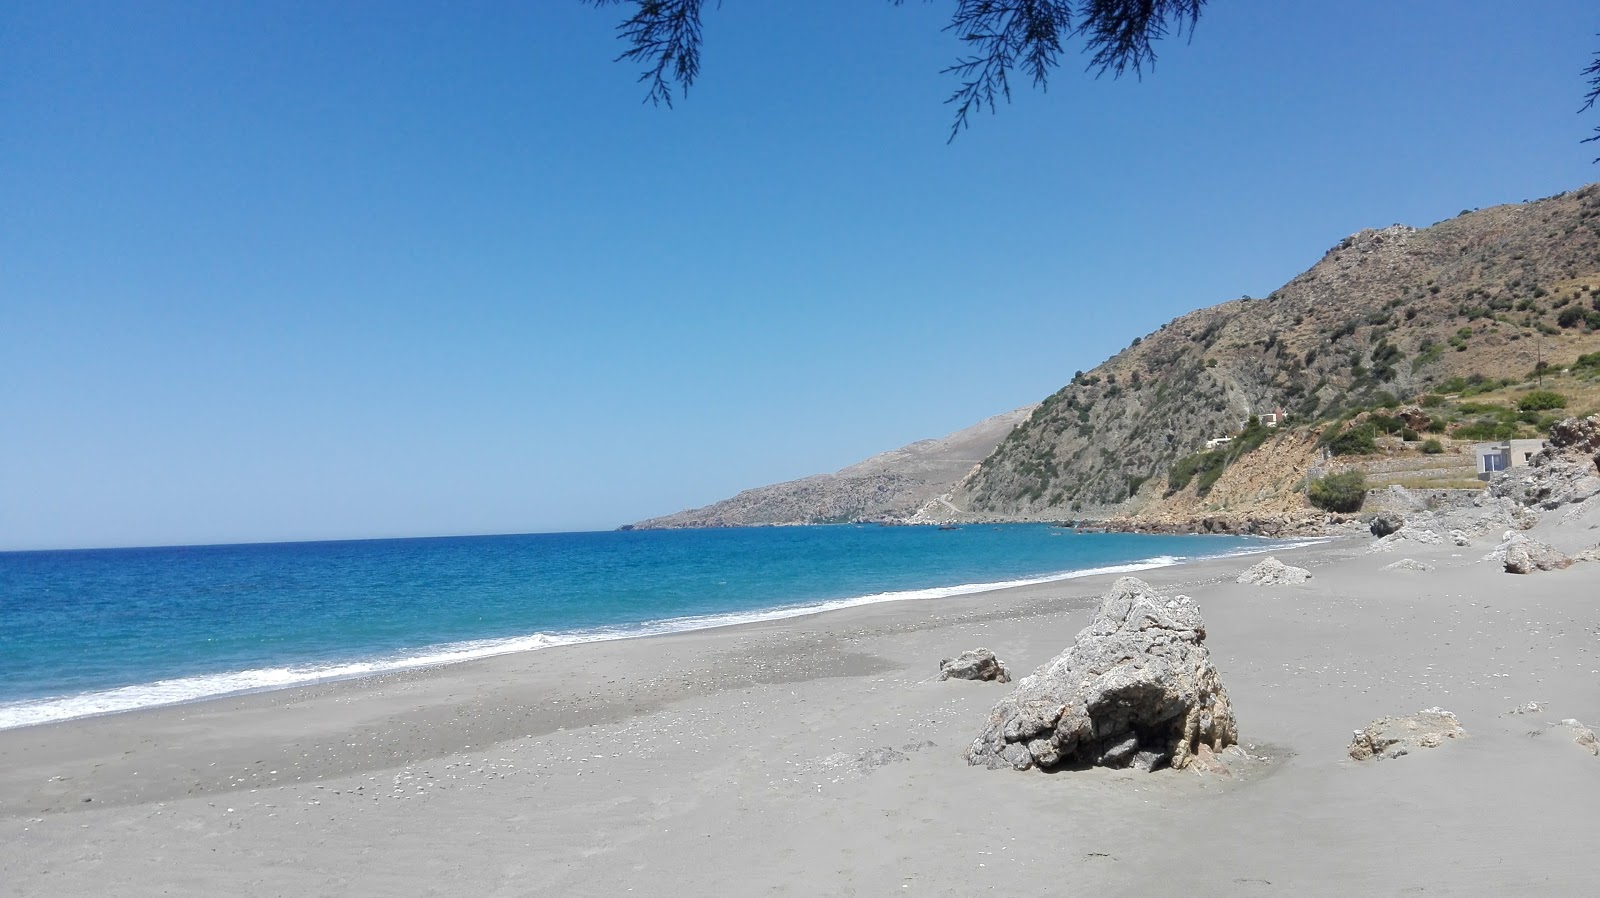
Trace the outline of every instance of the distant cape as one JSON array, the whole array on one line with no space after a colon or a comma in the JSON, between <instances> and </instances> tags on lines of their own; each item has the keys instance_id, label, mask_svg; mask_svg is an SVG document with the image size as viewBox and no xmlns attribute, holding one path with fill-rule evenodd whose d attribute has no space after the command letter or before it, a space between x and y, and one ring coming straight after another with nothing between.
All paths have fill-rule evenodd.
<instances>
[{"instance_id":1,"label":"distant cape","mask_svg":"<svg viewBox=\"0 0 1600 898\"><path fill-rule=\"evenodd\" d=\"M629 529L656 529L785 525L856 522L903 522L913 519L926 505L935 504L992 452L1007 435L1035 409L1032 405L1000 414L938 439L923 440L883 453L834 472L751 489L710 505L638 522Z\"/></svg>"}]
</instances>

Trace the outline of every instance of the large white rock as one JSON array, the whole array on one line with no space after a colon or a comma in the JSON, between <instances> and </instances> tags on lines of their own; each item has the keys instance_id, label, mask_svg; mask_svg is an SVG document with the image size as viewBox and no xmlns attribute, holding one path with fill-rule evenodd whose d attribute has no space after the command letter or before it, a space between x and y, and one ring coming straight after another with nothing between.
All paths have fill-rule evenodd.
<instances>
[{"instance_id":1,"label":"large white rock","mask_svg":"<svg viewBox=\"0 0 1600 898\"><path fill-rule=\"evenodd\" d=\"M1236 724L1228 697L1204 645L1205 628L1197 605L1186 596L1165 597L1139 579L1120 578L1105 596L1091 624L1077 635L1073 645L1029 676L994 707L984 728L965 752L969 764L1020 769L1082 765L1133 766L1148 770L1164 763L1179 769L1237 742Z\"/></svg>"},{"instance_id":2,"label":"large white rock","mask_svg":"<svg viewBox=\"0 0 1600 898\"><path fill-rule=\"evenodd\" d=\"M1268 557L1242 572L1237 579L1238 583L1264 586L1303 583L1313 577L1307 569L1287 565L1272 556Z\"/></svg>"}]
</instances>

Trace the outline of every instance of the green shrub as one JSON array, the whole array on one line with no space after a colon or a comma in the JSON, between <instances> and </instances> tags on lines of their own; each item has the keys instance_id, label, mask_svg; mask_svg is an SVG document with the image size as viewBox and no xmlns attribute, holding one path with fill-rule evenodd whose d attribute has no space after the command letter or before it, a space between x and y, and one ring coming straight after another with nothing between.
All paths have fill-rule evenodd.
<instances>
[{"instance_id":1,"label":"green shrub","mask_svg":"<svg viewBox=\"0 0 1600 898\"><path fill-rule=\"evenodd\" d=\"M1423 442L1422 450L1426 455L1443 454L1445 450L1440 440L1431 438Z\"/></svg>"},{"instance_id":2,"label":"green shrub","mask_svg":"<svg viewBox=\"0 0 1600 898\"><path fill-rule=\"evenodd\" d=\"M1308 490L1308 498L1317 507L1327 511L1347 513L1358 511L1362 506L1366 492L1366 477L1361 471L1347 471L1322 477L1311 483Z\"/></svg>"},{"instance_id":3,"label":"green shrub","mask_svg":"<svg viewBox=\"0 0 1600 898\"><path fill-rule=\"evenodd\" d=\"M1406 427L1400 431L1401 439L1406 442L1414 442L1420 439L1420 434L1413 429Z\"/></svg>"},{"instance_id":4,"label":"green shrub","mask_svg":"<svg viewBox=\"0 0 1600 898\"><path fill-rule=\"evenodd\" d=\"M1445 404L1445 397L1436 393L1428 393L1421 397L1420 404L1426 408L1434 408L1439 407Z\"/></svg>"},{"instance_id":5,"label":"green shrub","mask_svg":"<svg viewBox=\"0 0 1600 898\"><path fill-rule=\"evenodd\" d=\"M1567 398L1556 392L1545 390L1536 390L1523 397L1518 404L1518 409L1522 411L1540 411L1567 407Z\"/></svg>"},{"instance_id":6,"label":"green shrub","mask_svg":"<svg viewBox=\"0 0 1600 898\"><path fill-rule=\"evenodd\" d=\"M1371 424L1364 424L1359 426L1349 427L1327 440L1327 447L1334 456L1371 454L1376 452L1375 434L1377 429Z\"/></svg>"},{"instance_id":7,"label":"green shrub","mask_svg":"<svg viewBox=\"0 0 1600 898\"><path fill-rule=\"evenodd\" d=\"M1517 431L1517 424L1511 423L1489 420L1460 425L1452 436L1457 439L1478 440L1501 440L1515 438Z\"/></svg>"},{"instance_id":8,"label":"green shrub","mask_svg":"<svg viewBox=\"0 0 1600 898\"><path fill-rule=\"evenodd\" d=\"M1205 474L1214 470L1218 477L1226 462L1226 455L1223 450L1218 449L1193 454L1178 460L1169 472L1168 483L1168 496L1187 487L1197 474ZM1217 478L1213 477L1212 482Z\"/></svg>"},{"instance_id":9,"label":"green shrub","mask_svg":"<svg viewBox=\"0 0 1600 898\"><path fill-rule=\"evenodd\" d=\"M1580 307L1574 306L1569 306L1561 311L1557 319L1557 324L1562 328L1573 328L1584 322L1585 316L1585 312Z\"/></svg>"}]
</instances>

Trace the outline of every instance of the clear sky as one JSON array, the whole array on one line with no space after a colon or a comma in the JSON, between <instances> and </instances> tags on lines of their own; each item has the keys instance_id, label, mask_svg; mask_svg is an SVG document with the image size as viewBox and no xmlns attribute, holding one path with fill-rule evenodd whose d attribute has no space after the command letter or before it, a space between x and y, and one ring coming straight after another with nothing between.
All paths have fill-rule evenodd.
<instances>
[{"instance_id":1,"label":"clear sky","mask_svg":"<svg viewBox=\"0 0 1600 898\"><path fill-rule=\"evenodd\" d=\"M1360 227L1431 223L1469 208L1541 197L1600 179L1599 147L1578 144L1600 117L1576 115L1600 17L1593 0L1289 3L1278 0L1214 0L1191 43L1170 43L1144 81L1094 81L1071 58L1046 95L1028 91L947 146L949 78L937 74L961 49L941 28L953 3L731 0L707 12L703 77L676 110L648 106L612 30L622 14L562 0L517 3L8 1L0 5L0 549L600 529L709 502L749 487L816 473L1037 400L1175 315L1244 294L1265 295Z\"/></svg>"}]
</instances>

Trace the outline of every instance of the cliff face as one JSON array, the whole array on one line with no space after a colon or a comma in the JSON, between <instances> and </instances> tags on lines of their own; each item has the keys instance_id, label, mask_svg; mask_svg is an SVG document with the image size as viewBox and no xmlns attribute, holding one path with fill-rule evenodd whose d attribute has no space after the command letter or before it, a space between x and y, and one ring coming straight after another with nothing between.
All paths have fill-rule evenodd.
<instances>
[{"instance_id":1,"label":"cliff face","mask_svg":"<svg viewBox=\"0 0 1600 898\"><path fill-rule=\"evenodd\" d=\"M983 518L1036 519L1117 515L1136 511L1162 497L1156 483L1176 460L1202 448L1207 439L1238 431L1249 416L1284 408L1292 420L1308 421L1392 397L1408 399L1455 376L1526 377L1540 360L1561 365L1600 344L1600 333L1572 313L1591 309L1600 291L1600 184L1543 200L1470 212L1422 230L1398 225L1354 234L1331 249L1313 267L1264 299L1243 298L1194 312L1170 322L1048 397L950 494L924 508L924 517L937 520L952 507ZM1291 501L1274 488L1271 504ZM1297 457L1310 450L1282 448Z\"/></svg>"},{"instance_id":2,"label":"cliff face","mask_svg":"<svg viewBox=\"0 0 1600 898\"><path fill-rule=\"evenodd\" d=\"M1034 410L1029 406L993 417L939 439L923 440L873 457L835 472L749 490L708 506L639 522L633 526L640 529L740 526L903 520L948 490L993 451L1002 438Z\"/></svg>"}]
</instances>

